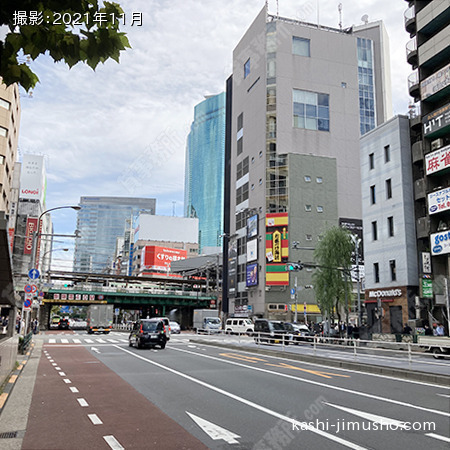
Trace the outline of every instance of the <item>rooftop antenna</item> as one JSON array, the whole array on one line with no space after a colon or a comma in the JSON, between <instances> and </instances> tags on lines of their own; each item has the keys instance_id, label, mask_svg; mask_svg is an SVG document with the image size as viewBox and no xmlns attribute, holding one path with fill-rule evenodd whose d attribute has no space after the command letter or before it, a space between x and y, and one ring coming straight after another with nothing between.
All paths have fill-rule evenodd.
<instances>
[{"instance_id":1,"label":"rooftop antenna","mask_svg":"<svg viewBox=\"0 0 450 450\"><path fill-rule=\"evenodd\" d=\"M342 10L343 6L342 3L340 3L338 4L339 18L339 27L342 32Z\"/></svg>"},{"instance_id":2,"label":"rooftop antenna","mask_svg":"<svg viewBox=\"0 0 450 450\"><path fill-rule=\"evenodd\" d=\"M279 15L279 1L278 0L276 1L277 7L277 18Z\"/></svg>"},{"instance_id":3,"label":"rooftop antenna","mask_svg":"<svg viewBox=\"0 0 450 450\"><path fill-rule=\"evenodd\" d=\"M172 214L175 218L175 209L176 201L172 201L173 205L173 214Z\"/></svg>"},{"instance_id":4,"label":"rooftop antenna","mask_svg":"<svg viewBox=\"0 0 450 450\"><path fill-rule=\"evenodd\" d=\"M368 15L366 14L364 14L361 18L361 19L367 26L368 22Z\"/></svg>"}]
</instances>

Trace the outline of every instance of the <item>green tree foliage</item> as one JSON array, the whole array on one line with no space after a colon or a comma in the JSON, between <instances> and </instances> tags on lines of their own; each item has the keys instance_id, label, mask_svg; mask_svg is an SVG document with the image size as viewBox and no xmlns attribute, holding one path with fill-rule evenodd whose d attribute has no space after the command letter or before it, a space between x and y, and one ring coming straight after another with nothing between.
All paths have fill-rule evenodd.
<instances>
[{"instance_id":1,"label":"green tree foliage","mask_svg":"<svg viewBox=\"0 0 450 450\"><path fill-rule=\"evenodd\" d=\"M0 41L0 76L6 85L18 82L27 91L34 87L39 80L37 76L25 62L18 61L19 55L29 56L33 60L42 54L48 53L55 62L64 61L70 68L81 61L87 64L94 70L100 62L104 62L110 58L118 62L120 52L130 47L126 34L118 30L123 12L119 4L104 1L102 8L98 0L0 0L0 25L9 30L4 39ZM39 13L36 21L31 24L30 17L34 16ZM19 11L23 14L27 20L19 20Z\"/></svg>"},{"instance_id":2,"label":"green tree foliage","mask_svg":"<svg viewBox=\"0 0 450 450\"><path fill-rule=\"evenodd\" d=\"M334 313L338 315L338 320L341 320L340 313L341 309L347 308L351 298L351 280L348 272L351 265L351 260L353 245L349 231L341 227L335 226L328 230L323 237L316 248L314 254L315 260L319 267L313 275L313 280L316 297L319 307L324 317L334 319ZM344 303L347 297L347 305Z\"/></svg>"}]
</instances>

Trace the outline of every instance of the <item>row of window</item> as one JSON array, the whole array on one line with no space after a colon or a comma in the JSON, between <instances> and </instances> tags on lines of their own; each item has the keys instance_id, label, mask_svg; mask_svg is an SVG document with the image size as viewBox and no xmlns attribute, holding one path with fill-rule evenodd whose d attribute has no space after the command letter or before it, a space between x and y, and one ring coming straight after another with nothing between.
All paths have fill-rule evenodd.
<instances>
[{"instance_id":1,"label":"row of window","mask_svg":"<svg viewBox=\"0 0 450 450\"><path fill-rule=\"evenodd\" d=\"M325 94L295 89L293 91L293 126L297 128L324 131L330 131L329 101L329 95Z\"/></svg>"},{"instance_id":2,"label":"row of window","mask_svg":"<svg viewBox=\"0 0 450 450\"><path fill-rule=\"evenodd\" d=\"M386 179L385 182L386 195L386 199L391 199L392 197L392 180L390 179ZM372 205L377 203L376 202L376 185L371 185L370 188L370 200Z\"/></svg>"},{"instance_id":3,"label":"row of window","mask_svg":"<svg viewBox=\"0 0 450 450\"><path fill-rule=\"evenodd\" d=\"M390 162L391 158L391 154L390 145L388 145L384 147L384 159L385 163L386 163ZM369 155L369 169L372 170L375 168L375 155L376 154L372 153L370 154Z\"/></svg>"},{"instance_id":4,"label":"row of window","mask_svg":"<svg viewBox=\"0 0 450 450\"><path fill-rule=\"evenodd\" d=\"M396 276L396 262L395 260L391 260L389 261L389 265L390 275L391 281L396 281L397 277ZM378 262L373 264L373 272L374 282L376 283L380 283L380 271L379 264Z\"/></svg>"},{"instance_id":5,"label":"row of window","mask_svg":"<svg viewBox=\"0 0 450 450\"><path fill-rule=\"evenodd\" d=\"M388 234L389 238L394 236L394 219L392 215L387 218ZM372 221L372 240L374 241L378 240L378 225L377 221Z\"/></svg>"}]
</instances>

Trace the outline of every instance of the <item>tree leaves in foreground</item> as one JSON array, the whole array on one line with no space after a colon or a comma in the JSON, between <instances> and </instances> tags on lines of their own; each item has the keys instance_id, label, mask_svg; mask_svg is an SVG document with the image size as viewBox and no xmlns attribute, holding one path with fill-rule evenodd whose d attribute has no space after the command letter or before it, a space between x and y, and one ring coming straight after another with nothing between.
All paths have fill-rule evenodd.
<instances>
[{"instance_id":1,"label":"tree leaves in foreground","mask_svg":"<svg viewBox=\"0 0 450 450\"><path fill-rule=\"evenodd\" d=\"M39 80L37 76L25 62L19 61L20 55L28 56L33 60L42 54L48 53L55 62L64 61L70 68L79 62L87 63L94 70L100 62L104 62L111 58L119 63L120 52L130 47L126 34L118 30L124 12L118 3L105 2L101 8L97 0L0 0L0 26L7 27L9 31L4 39L0 41L0 76L7 86L17 82L27 91L33 88ZM19 20L19 11L25 19ZM37 17L38 20L30 20L30 16Z\"/></svg>"},{"instance_id":2,"label":"tree leaves in foreground","mask_svg":"<svg viewBox=\"0 0 450 450\"><path fill-rule=\"evenodd\" d=\"M350 232L343 228L336 226L326 231L316 248L314 254L315 261L320 266L313 275L313 279L316 298L320 309L324 317L329 318L333 318L335 312L340 320L340 312L349 306L351 299L351 280L348 272L351 266L351 261L353 246ZM348 273L344 277L344 271ZM347 306L345 302L347 296Z\"/></svg>"}]
</instances>

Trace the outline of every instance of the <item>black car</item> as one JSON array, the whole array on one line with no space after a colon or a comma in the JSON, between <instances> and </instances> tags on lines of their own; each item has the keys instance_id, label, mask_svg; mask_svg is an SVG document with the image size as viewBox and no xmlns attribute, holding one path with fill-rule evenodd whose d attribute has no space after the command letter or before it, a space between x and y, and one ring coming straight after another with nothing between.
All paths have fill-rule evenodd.
<instances>
[{"instance_id":1,"label":"black car","mask_svg":"<svg viewBox=\"0 0 450 450\"><path fill-rule=\"evenodd\" d=\"M265 319L256 319L254 323L254 331L253 335L256 343L264 342L273 343L280 343L284 342L286 345L289 344L289 338L288 333L284 326L284 322L280 321Z\"/></svg>"},{"instance_id":2,"label":"black car","mask_svg":"<svg viewBox=\"0 0 450 450\"><path fill-rule=\"evenodd\" d=\"M69 320L67 319L60 319L58 325L58 329L69 329Z\"/></svg>"},{"instance_id":3,"label":"black car","mask_svg":"<svg viewBox=\"0 0 450 450\"><path fill-rule=\"evenodd\" d=\"M158 345L162 349L164 349L168 340L168 331L163 320L158 318L151 319L143 319L136 321L129 336L129 347L135 346L137 348L149 347L153 348Z\"/></svg>"}]
</instances>

